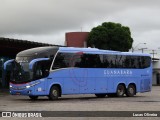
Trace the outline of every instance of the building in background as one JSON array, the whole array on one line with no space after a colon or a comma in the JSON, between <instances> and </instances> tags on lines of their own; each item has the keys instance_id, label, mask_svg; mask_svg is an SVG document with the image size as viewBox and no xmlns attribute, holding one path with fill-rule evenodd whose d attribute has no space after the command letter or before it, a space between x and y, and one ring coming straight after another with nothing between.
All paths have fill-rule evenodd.
<instances>
[{"instance_id":1,"label":"building in background","mask_svg":"<svg viewBox=\"0 0 160 120\"><path fill-rule=\"evenodd\" d=\"M89 32L69 32L65 34L65 45L68 47L87 47L87 42L86 41L88 37Z\"/></svg>"},{"instance_id":2,"label":"building in background","mask_svg":"<svg viewBox=\"0 0 160 120\"><path fill-rule=\"evenodd\" d=\"M160 61L159 57L154 57L153 59L152 57L153 69L152 80L152 84L155 85L160 85Z\"/></svg>"}]
</instances>

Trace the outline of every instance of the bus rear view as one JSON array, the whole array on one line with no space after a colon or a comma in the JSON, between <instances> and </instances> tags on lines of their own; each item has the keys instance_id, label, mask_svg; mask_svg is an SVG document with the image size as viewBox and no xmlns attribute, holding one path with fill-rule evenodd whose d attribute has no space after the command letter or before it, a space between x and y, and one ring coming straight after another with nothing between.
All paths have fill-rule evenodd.
<instances>
[{"instance_id":1,"label":"bus rear view","mask_svg":"<svg viewBox=\"0 0 160 120\"><path fill-rule=\"evenodd\" d=\"M98 97L113 96L121 97L126 96L131 97L135 95L139 92L147 92L151 91L152 81L152 65L151 58L149 54L136 54L127 52L123 52L103 50L98 49L94 48L81 48L59 47L56 48L52 47L42 47L40 48L36 48L23 51L17 55L16 59L8 61L4 64L4 68L6 72L9 65L12 70L10 80L10 88L11 94L16 95L27 95L32 99L36 99L40 96L47 96L53 100L57 99L62 95L75 94L94 94Z\"/></svg>"}]
</instances>

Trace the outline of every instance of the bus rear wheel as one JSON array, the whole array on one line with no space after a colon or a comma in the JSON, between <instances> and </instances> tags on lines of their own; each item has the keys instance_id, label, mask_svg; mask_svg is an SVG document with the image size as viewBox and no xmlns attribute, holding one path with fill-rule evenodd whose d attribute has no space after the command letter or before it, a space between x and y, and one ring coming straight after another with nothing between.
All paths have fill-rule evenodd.
<instances>
[{"instance_id":1,"label":"bus rear wheel","mask_svg":"<svg viewBox=\"0 0 160 120\"><path fill-rule=\"evenodd\" d=\"M38 96L30 96L28 97L32 100L37 100L38 98Z\"/></svg>"},{"instance_id":2,"label":"bus rear wheel","mask_svg":"<svg viewBox=\"0 0 160 120\"><path fill-rule=\"evenodd\" d=\"M57 100L60 94L60 92L59 87L55 86L52 86L50 90L50 92L49 96L48 96L50 100Z\"/></svg>"},{"instance_id":3,"label":"bus rear wheel","mask_svg":"<svg viewBox=\"0 0 160 120\"><path fill-rule=\"evenodd\" d=\"M133 97L135 95L136 91L136 90L135 86L131 84L132 85L129 85L127 89L126 96L131 97Z\"/></svg>"},{"instance_id":4,"label":"bus rear wheel","mask_svg":"<svg viewBox=\"0 0 160 120\"><path fill-rule=\"evenodd\" d=\"M96 97L101 98L103 98L107 95L105 94L95 94Z\"/></svg>"},{"instance_id":5,"label":"bus rear wheel","mask_svg":"<svg viewBox=\"0 0 160 120\"><path fill-rule=\"evenodd\" d=\"M125 93L125 86L123 84L119 84L117 87L116 96L119 97L123 97Z\"/></svg>"}]
</instances>

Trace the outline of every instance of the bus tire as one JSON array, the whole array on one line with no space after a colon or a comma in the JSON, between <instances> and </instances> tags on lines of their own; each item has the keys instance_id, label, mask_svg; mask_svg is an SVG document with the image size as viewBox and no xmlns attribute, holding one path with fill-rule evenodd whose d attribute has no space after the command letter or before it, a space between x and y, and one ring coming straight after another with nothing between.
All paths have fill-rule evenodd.
<instances>
[{"instance_id":1,"label":"bus tire","mask_svg":"<svg viewBox=\"0 0 160 120\"><path fill-rule=\"evenodd\" d=\"M38 98L38 96L30 96L28 97L32 100L37 100Z\"/></svg>"},{"instance_id":2,"label":"bus tire","mask_svg":"<svg viewBox=\"0 0 160 120\"><path fill-rule=\"evenodd\" d=\"M60 92L59 87L55 86L52 86L50 90L50 92L49 96L48 96L50 100L57 100L60 94Z\"/></svg>"},{"instance_id":3,"label":"bus tire","mask_svg":"<svg viewBox=\"0 0 160 120\"><path fill-rule=\"evenodd\" d=\"M136 91L135 85L131 84L130 84L127 89L126 96L129 97L133 97L135 95Z\"/></svg>"},{"instance_id":4,"label":"bus tire","mask_svg":"<svg viewBox=\"0 0 160 120\"><path fill-rule=\"evenodd\" d=\"M117 87L116 96L119 97L123 97L125 93L126 90L124 85L123 84L119 84Z\"/></svg>"},{"instance_id":5,"label":"bus tire","mask_svg":"<svg viewBox=\"0 0 160 120\"><path fill-rule=\"evenodd\" d=\"M105 94L95 94L96 97L101 98L103 98L107 95Z\"/></svg>"}]
</instances>

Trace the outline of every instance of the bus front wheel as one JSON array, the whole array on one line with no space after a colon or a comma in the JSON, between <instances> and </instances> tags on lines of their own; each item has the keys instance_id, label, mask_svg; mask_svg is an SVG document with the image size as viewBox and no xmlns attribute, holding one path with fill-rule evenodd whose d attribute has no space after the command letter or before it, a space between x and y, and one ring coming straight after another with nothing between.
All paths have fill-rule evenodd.
<instances>
[{"instance_id":1,"label":"bus front wheel","mask_svg":"<svg viewBox=\"0 0 160 120\"><path fill-rule=\"evenodd\" d=\"M131 84L132 85L129 85L127 89L126 96L131 97L133 97L135 95L136 91L136 90L135 86Z\"/></svg>"},{"instance_id":2,"label":"bus front wheel","mask_svg":"<svg viewBox=\"0 0 160 120\"><path fill-rule=\"evenodd\" d=\"M125 93L125 86L123 84L119 84L117 87L116 96L119 97L123 97Z\"/></svg>"},{"instance_id":3,"label":"bus front wheel","mask_svg":"<svg viewBox=\"0 0 160 120\"><path fill-rule=\"evenodd\" d=\"M60 91L58 87L56 86L52 86L50 90L50 92L49 96L48 96L50 100L57 100L60 94Z\"/></svg>"}]
</instances>

